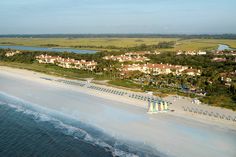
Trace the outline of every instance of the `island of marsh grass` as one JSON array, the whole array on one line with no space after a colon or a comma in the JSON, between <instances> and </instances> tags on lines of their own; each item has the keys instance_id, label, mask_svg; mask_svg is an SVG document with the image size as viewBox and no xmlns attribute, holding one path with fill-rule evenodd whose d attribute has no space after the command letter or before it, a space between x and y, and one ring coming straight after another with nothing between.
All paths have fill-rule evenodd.
<instances>
[{"instance_id":1,"label":"island of marsh grass","mask_svg":"<svg viewBox=\"0 0 236 157\"><path fill-rule=\"evenodd\" d=\"M120 48L133 47L141 45L141 44L152 45L158 44L160 42L178 41L178 38L0 38L0 45L12 45L33 46L38 46L59 47L63 47L80 48L87 49L85 48L94 49L113 49Z\"/></svg>"},{"instance_id":2,"label":"island of marsh grass","mask_svg":"<svg viewBox=\"0 0 236 157\"><path fill-rule=\"evenodd\" d=\"M191 39L169 38L0 38L0 45L19 45L26 46L49 47L66 47L80 49L84 49L107 50L118 50L123 48L127 48L139 46L144 44L147 45L156 45L161 42L168 42L173 41L177 43L174 48L165 49L161 49L161 51L175 51L182 50L186 51L191 50L215 50L218 46L218 44L224 44L229 46L232 48L236 48L236 40L226 39Z\"/></svg>"},{"instance_id":3,"label":"island of marsh grass","mask_svg":"<svg viewBox=\"0 0 236 157\"><path fill-rule=\"evenodd\" d=\"M232 48L236 48L236 40L222 39L187 39L183 40L177 40L175 47L170 49L166 49L169 51L175 51L175 52L179 50L190 51L197 50L195 51L202 50L216 50L218 48L219 44L222 44L227 45Z\"/></svg>"}]
</instances>

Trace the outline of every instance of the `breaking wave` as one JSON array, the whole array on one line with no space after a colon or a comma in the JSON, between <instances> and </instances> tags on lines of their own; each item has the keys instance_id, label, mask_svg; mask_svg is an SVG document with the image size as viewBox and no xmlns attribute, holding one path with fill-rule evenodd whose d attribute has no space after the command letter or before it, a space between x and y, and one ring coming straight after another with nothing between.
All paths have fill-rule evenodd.
<instances>
[{"instance_id":1,"label":"breaking wave","mask_svg":"<svg viewBox=\"0 0 236 157\"><path fill-rule=\"evenodd\" d=\"M10 96L0 92L0 104L7 105L12 108L16 111L29 115L37 122L47 122L51 124L56 129L57 129L66 135L71 136L75 139L88 143L92 145L101 147L112 154L112 156L117 157L135 157L142 156L146 157L151 156L157 156L152 153L148 152L143 152L134 146L125 143L107 135L101 131L86 124L84 124L78 120L68 119L64 118L62 114L39 106L40 105L33 104L12 96ZM145 148L148 149L150 148Z\"/></svg>"}]
</instances>

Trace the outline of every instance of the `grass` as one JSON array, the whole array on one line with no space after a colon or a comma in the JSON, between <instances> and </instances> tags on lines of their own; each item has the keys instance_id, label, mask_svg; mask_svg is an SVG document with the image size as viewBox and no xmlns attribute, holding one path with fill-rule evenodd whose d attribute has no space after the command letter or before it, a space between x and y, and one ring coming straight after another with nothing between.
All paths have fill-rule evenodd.
<instances>
[{"instance_id":1,"label":"grass","mask_svg":"<svg viewBox=\"0 0 236 157\"><path fill-rule=\"evenodd\" d=\"M25 63L9 62L0 62L0 66L6 66L14 68L30 70L33 71L47 74L55 76L67 78L72 79L85 80L85 78L93 78L96 80L107 80L110 79L106 76L102 75L97 75L93 73L86 71L82 71L74 69L67 69L59 67L55 65L47 64L40 64L36 63L30 64ZM108 84L117 86L129 88L130 89L137 90L141 88L141 86L132 82L133 81L125 80L110 80L112 81L108 81Z\"/></svg>"},{"instance_id":2,"label":"grass","mask_svg":"<svg viewBox=\"0 0 236 157\"><path fill-rule=\"evenodd\" d=\"M158 44L159 42L168 41L175 41L179 39L177 38L140 38L142 39L136 38L75 38L71 39L67 38L0 38L0 45L14 45L33 46L58 45L58 47L80 47L78 46L85 47L108 47L113 46L121 48L138 46L139 45L144 44L149 45Z\"/></svg>"},{"instance_id":3,"label":"grass","mask_svg":"<svg viewBox=\"0 0 236 157\"><path fill-rule=\"evenodd\" d=\"M236 111L236 107L235 102L233 102L231 98L225 95L217 95L215 96L205 97L200 100L207 104L210 104L217 107L221 107L231 109L235 111Z\"/></svg>"},{"instance_id":4,"label":"grass","mask_svg":"<svg viewBox=\"0 0 236 157\"><path fill-rule=\"evenodd\" d=\"M206 39L208 40L204 39L206 40L197 40L195 41L201 43L216 44L224 44L230 46L231 48L235 48L236 50L236 40L232 40L222 39L215 40L217 39Z\"/></svg>"},{"instance_id":5,"label":"grass","mask_svg":"<svg viewBox=\"0 0 236 157\"><path fill-rule=\"evenodd\" d=\"M88 78L92 76L91 72L75 70L73 69L65 69L54 65L46 64L40 64L36 63L30 64L25 63L9 62L0 62L0 66L6 66L16 68L25 69L30 70L47 74L57 76L73 79L77 79Z\"/></svg>"},{"instance_id":6,"label":"grass","mask_svg":"<svg viewBox=\"0 0 236 157\"><path fill-rule=\"evenodd\" d=\"M175 45L174 51L182 50L186 51L191 50L189 51L193 50L197 50L195 51L202 50L206 50L217 49L218 45L216 44L209 43L205 43L197 42L199 40L185 40L177 42L176 47Z\"/></svg>"},{"instance_id":7,"label":"grass","mask_svg":"<svg viewBox=\"0 0 236 157\"><path fill-rule=\"evenodd\" d=\"M208 50L217 49L219 43L220 44L224 44L230 46L232 48L236 48L236 40L231 40L215 39L190 39L186 40L181 40L177 41L175 48L169 50L175 51L182 50Z\"/></svg>"},{"instance_id":8,"label":"grass","mask_svg":"<svg viewBox=\"0 0 236 157\"><path fill-rule=\"evenodd\" d=\"M112 85L124 87L132 89L137 89L141 88L141 85L136 84L129 80L112 80L108 82L108 83Z\"/></svg>"},{"instance_id":9,"label":"grass","mask_svg":"<svg viewBox=\"0 0 236 157\"><path fill-rule=\"evenodd\" d=\"M75 48L76 47L82 49L108 50L112 49L111 47L117 48L134 47L143 44L150 45L154 45L160 43L158 42L171 41L176 41L176 44L177 43L175 47L170 49L163 49L167 51L190 50L210 50L218 48L218 44L225 44L233 48L236 48L236 40L222 39L188 39L182 40L178 38L71 38L73 39L67 38L0 38L0 45L16 45L46 47L44 46L53 47L55 46L60 47L71 47Z\"/></svg>"}]
</instances>

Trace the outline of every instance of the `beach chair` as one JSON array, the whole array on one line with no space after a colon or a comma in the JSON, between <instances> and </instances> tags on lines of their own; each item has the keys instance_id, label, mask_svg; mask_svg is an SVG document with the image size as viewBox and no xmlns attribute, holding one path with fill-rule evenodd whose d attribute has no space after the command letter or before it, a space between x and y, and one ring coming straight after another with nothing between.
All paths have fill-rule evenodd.
<instances>
[{"instance_id":1,"label":"beach chair","mask_svg":"<svg viewBox=\"0 0 236 157\"><path fill-rule=\"evenodd\" d=\"M212 117L210 116L213 116L213 112L210 112L209 111L208 116Z\"/></svg>"},{"instance_id":2,"label":"beach chair","mask_svg":"<svg viewBox=\"0 0 236 157\"><path fill-rule=\"evenodd\" d=\"M189 111L189 107L186 107L186 111Z\"/></svg>"},{"instance_id":3,"label":"beach chair","mask_svg":"<svg viewBox=\"0 0 236 157\"><path fill-rule=\"evenodd\" d=\"M202 114L202 110L200 108L198 111L198 114Z\"/></svg>"},{"instance_id":4,"label":"beach chair","mask_svg":"<svg viewBox=\"0 0 236 157\"><path fill-rule=\"evenodd\" d=\"M221 119L225 119L225 115L221 115L220 117Z\"/></svg>"},{"instance_id":5,"label":"beach chair","mask_svg":"<svg viewBox=\"0 0 236 157\"><path fill-rule=\"evenodd\" d=\"M226 118L227 120L231 120L231 116L227 116Z\"/></svg>"},{"instance_id":6,"label":"beach chair","mask_svg":"<svg viewBox=\"0 0 236 157\"><path fill-rule=\"evenodd\" d=\"M185 107L186 111L189 112L189 107Z\"/></svg>"},{"instance_id":7,"label":"beach chair","mask_svg":"<svg viewBox=\"0 0 236 157\"><path fill-rule=\"evenodd\" d=\"M232 120L235 122L236 122L236 118L235 116Z\"/></svg>"},{"instance_id":8,"label":"beach chair","mask_svg":"<svg viewBox=\"0 0 236 157\"><path fill-rule=\"evenodd\" d=\"M214 115L215 118L218 118L218 115L220 114L216 113Z\"/></svg>"}]
</instances>

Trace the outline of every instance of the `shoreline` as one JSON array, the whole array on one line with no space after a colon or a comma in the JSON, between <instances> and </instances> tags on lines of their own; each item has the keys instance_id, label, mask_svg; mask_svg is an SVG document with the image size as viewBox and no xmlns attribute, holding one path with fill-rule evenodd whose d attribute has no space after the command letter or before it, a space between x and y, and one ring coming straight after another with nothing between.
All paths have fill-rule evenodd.
<instances>
[{"instance_id":1,"label":"shoreline","mask_svg":"<svg viewBox=\"0 0 236 157\"><path fill-rule=\"evenodd\" d=\"M59 112L80 120L102 130L106 133L117 139L125 140L144 143L169 156L177 156L186 157L191 156L195 157L202 156L235 156L236 152L235 148L236 144L236 124L225 120L212 120L209 118L197 116L184 112L181 108L183 104L188 105L193 105L190 100L184 98L176 99L174 104L170 105L170 109L175 109L175 112L170 112L150 115L146 113L147 109L147 104L140 100L132 99L127 96L123 96L101 92L82 86L83 81L66 79L26 70L16 69L0 66L0 91L34 104L37 104L45 108ZM76 82L77 85L55 81L59 79ZM101 87L115 89L114 87L109 87L102 85L94 85ZM231 111L219 110L225 113L231 113ZM203 105L199 107L205 107L209 110L209 107ZM173 97L167 97L172 101ZM134 92L123 90L127 92L134 93ZM194 145L199 147L192 147Z\"/></svg>"},{"instance_id":2,"label":"shoreline","mask_svg":"<svg viewBox=\"0 0 236 157\"><path fill-rule=\"evenodd\" d=\"M236 112L228 109L218 107L210 106L206 104L194 104L191 102L191 98L174 95L170 95L161 99L173 103L169 107L170 110L174 110L174 112L169 112L163 114L167 114L193 120L207 124L227 127L227 128L236 130L236 121L234 122L231 120L222 119L211 116L201 114L201 115L192 112L184 111L183 107L202 109L202 110L216 113L220 113L223 115L229 115L234 118L236 118ZM76 83L83 84L87 84L88 87L87 81L78 80L65 78L46 74L29 70L24 69L20 69L2 66L0 66L0 74L2 70L3 71L11 72L15 74L22 75L26 74L27 75L37 78L37 81L41 82L41 81L49 83L58 86L62 85L64 89L65 88L81 92L91 95L102 98L107 98L105 99L113 100L128 104L134 106L140 107L144 109L146 114L148 102L136 99L132 99L127 96L123 96L111 94L104 92L98 91L84 87L68 84L64 85L63 81L69 81ZM119 88L115 86L109 86L102 84L93 83L89 83L89 86L94 86L118 91L122 91L127 93L134 94L151 97L151 96L147 94L142 92L132 91L134 90L128 90L125 88ZM57 80L64 80L61 82L58 82ZM49 78L49 81L43 78ZM159 98L156 96L152 96L152 97ZM156 113L158 114L162 114L164 113Z\"/></svg>"}]
</instances>

